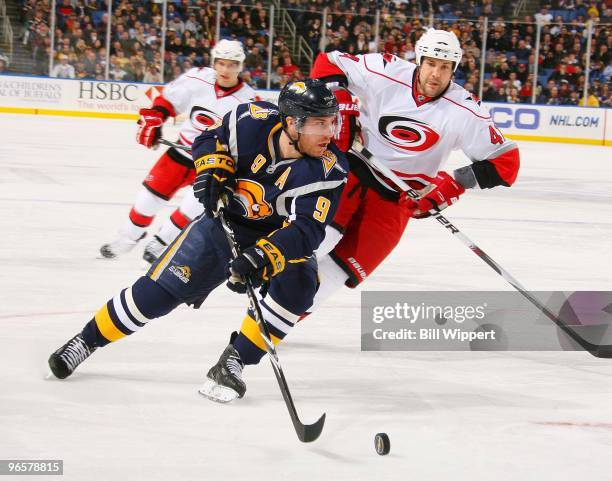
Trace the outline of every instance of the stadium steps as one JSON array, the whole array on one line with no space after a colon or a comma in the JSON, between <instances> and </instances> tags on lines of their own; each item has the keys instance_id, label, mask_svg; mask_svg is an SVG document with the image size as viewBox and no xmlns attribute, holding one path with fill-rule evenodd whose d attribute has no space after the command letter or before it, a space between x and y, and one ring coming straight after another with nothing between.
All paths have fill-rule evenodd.
<instances>
[{"instance_id":1,"label":"stadium steps","mask_svg":"<svg viewBox=\"0 0 612 481\"><path fill-rule=\"evenodd\" d=\"M6 9L13 31L13 52L8 71L16 73L27 73L31 74L35 72L34 61L32 57L32 53L22 42L23 25L19 22L19 8L14 0L6 0Z\"/></svg>"}]
</instances>

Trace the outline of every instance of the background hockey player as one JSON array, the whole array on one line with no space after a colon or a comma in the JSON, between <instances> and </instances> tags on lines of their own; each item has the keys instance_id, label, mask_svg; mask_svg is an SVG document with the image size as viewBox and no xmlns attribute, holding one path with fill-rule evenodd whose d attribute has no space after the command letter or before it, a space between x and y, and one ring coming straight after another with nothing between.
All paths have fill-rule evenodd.
<instances>
[{"instance_id":1,"label":"background hockey player","mask_svg":"<svg viewBox=\"0 0 612 481\"><path fill-rule=\"evenodd\" d=\"M83 330L50 356L49 364L55 377L65 378L96 349L133 333L152 319L165 315L184 302L199 307L211 291L229 278L228 285L234 291L245 292L244 276L267 286L259 295L261 309L274 343L280 342L312 302L318 285L316 263L313 253L324 237L326 227L334 216L348 172L348 164L344 155L331 141L338 126L338 105L332 92L319 80L307 80L286 85L279 96L279 108L269 102L256 102L240 105L225 115L221 126L202 133L192 145L197 175L193 190L203 204L207 215L199 217L188 226L153 265L147 274L106 303L85 326ZM207 381L200 392L218 401L227 401L243 396L246 388L241 376L243 365L258 363L263 355L263 342L252 313L248 311L239 333L234 333L218 364L209 371ZM243 254L232 261L227 240L215 212L220 194L230 189L234 191L225 215L233 226Z\"/></svg>"},{"instance_id":2,"label":"background hockey player","mask_svg":"<svg viewBox=\"0 0 612 481\"><path fill-rule=\"evenodd\" d=\"M241 42L221 39L211 52L212 68L195 68L191 69L166 86L162 94L155 99L151 108L141 109L137 136L137 142L149 148L156 148L162 133L162 126L166 119L185 113L189 116L181 124L178 142L186 146L191 146L195 138L204 130L218 125L225 114L240 103L255 100L255 91L239 78L245 56ZM145 235L155 216L180 189L191 185L195 177L191 153L170 147L159 159L146 176L141 189L126 221L119 231L119 238L100 247L102 257L113 258L130 251ZM165 248L191 220L202 212L202 206L194 197L190 187L186 192L180 207L176 209L145 248L143 258L152 263Z\"/></svg>"},{"instance_id":3,"label":"background hockey player","mask_svg":"<svg viewBox=\"0 0 612 481\"><path fill-rule=\"evenodd\" d=\"M469 189L486 189L512 185L517 177L520 162L517 144L503 136L478 98L451 80L462 57L462 51L455 33L431 29L423 34L416 44L416 65L387 54L351 55L336 51L317 56L311 75L327 82L339 100L343 128L337 143L343 149L349 149L356 133L356 117L360 120L363 143L374 156L411 186L421 191L422 199L418 204L400 194L394 184L373 168L366 165L353 154L348 154L351 171L338 212L318 253L321 284L314 307L342 286L355 287L371 274L397 245L410 218L424 218L453 204ZM442 170L452 150L463 150L472 163L451 173ZM359 112L351 94L358 97L361 107Z\"/></svg>"}]
</instances>

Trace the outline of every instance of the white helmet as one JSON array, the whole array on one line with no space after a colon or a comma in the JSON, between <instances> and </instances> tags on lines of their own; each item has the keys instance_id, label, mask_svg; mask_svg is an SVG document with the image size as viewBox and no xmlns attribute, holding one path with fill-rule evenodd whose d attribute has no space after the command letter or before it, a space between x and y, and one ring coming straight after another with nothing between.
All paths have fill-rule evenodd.
<instances>
[{"instance_id":1,"label":"white helmet","mask_svg":"<svg viewBox=\"0 0 612 481\"><path fill-rule=\"evenodd\" d=\"M415 49L417 65L421 65L421 61L422 57L430 57L454 62L454 71L456 70L462 58L462 50L459 41L453 32L442 30L437 30L432 28L427 30L419 39L416 43Z\"/></svg>"},{"instance_id":2,"label":"white helmet","mask_svg":"<svg viewBox=\"0 0 612 481\"><path fill-rule=\"evenodd\" d=\"M214 47L211 52L211 65L214 66L215 60L218 59L224 59L238 62L240 70L242 70L242 65L245 59L245 54L242 45L240 41L221 39Z\"/></svg>"}]
</instances>

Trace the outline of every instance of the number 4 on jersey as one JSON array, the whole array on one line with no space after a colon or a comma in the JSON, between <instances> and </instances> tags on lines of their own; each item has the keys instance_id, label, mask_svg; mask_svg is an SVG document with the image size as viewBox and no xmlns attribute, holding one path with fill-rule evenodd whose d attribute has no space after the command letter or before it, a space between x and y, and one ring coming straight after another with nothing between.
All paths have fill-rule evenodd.
<instances>
[{"instance_id":1,"label":"number 4 on jersey","mask_svg":"<svg viewBox=\"0 0 612 481\"><path fill-rule=\"evenodd\" d=\"M492 145L493 144L503 144L505 140L503 136L499 130L497 128L493 126L489 126L490 137Z\"/></svg>"}]
</instances>

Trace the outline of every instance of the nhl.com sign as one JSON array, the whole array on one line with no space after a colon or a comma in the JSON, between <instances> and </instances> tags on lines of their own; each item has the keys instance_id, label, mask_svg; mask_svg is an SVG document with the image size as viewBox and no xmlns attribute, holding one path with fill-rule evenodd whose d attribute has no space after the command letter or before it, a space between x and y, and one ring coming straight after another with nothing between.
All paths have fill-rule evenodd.
<instances>
[{"instance_id":1,"label":"nhl.com sign","mask_svg":"<svg viewBox=\"0 0 612 481\"><path fill-rule=\"evenodd\" d=\"M582 143L598 145L610 145L611 136L610 127L606 121L606 116L610 114L609 109L568 106L549 106L512 104L486 103L492 118L496 125L508 136L520 140L535 140Z\"/></svg>"}]
</instances>

